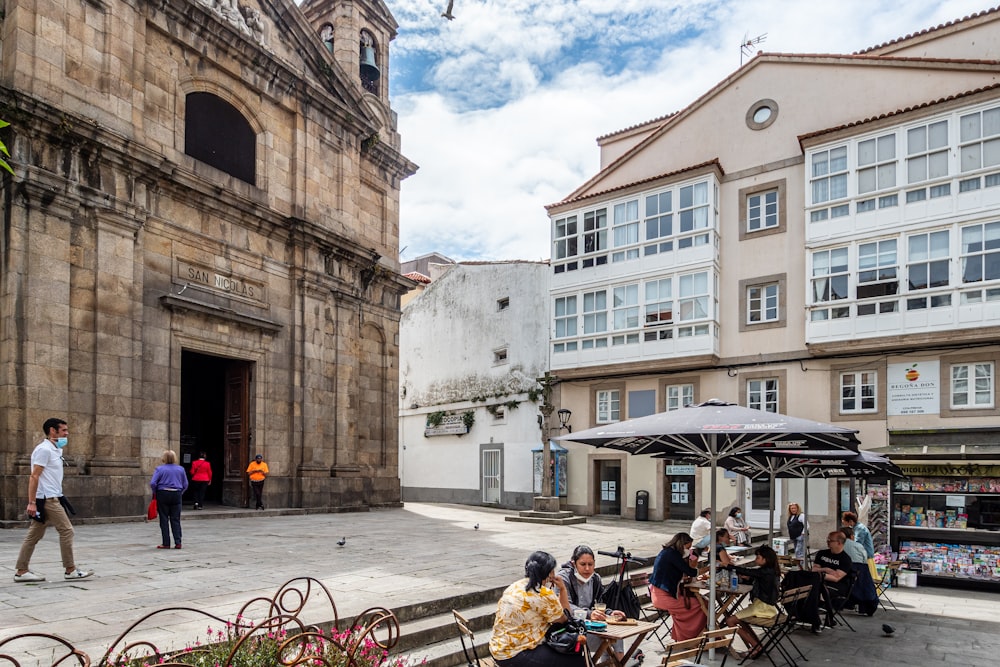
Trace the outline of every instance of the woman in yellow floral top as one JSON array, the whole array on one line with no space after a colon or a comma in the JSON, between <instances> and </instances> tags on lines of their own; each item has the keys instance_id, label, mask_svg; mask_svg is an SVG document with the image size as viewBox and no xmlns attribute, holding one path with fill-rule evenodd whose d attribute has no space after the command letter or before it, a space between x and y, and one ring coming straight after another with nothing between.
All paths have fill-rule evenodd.
<instances>
[{"instance_id":1,"label":"woman in yellow floral top","mask_svg":"<svg viewBox=\"0 0 1000 667\"><path fill-rule=\"evenodd\" d=\"M578 667L585 664L584 646L579 653L564 654L551 649L544 641L547 630L552 623L566 619L564 610L569 609L569 599L565 583L556 573L556 559L551 555L541 550L530 555L525 564L525 578L514 583L505 590L499 602L489 646L491 653L500 667Z\"/></svg>"}]
</instances>

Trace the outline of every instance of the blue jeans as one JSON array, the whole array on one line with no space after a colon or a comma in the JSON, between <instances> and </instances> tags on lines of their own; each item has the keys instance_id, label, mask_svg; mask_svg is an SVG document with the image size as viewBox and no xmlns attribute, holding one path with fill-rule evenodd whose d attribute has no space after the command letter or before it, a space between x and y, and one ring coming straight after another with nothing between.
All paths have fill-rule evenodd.
<instances>
[{"instance_id":1,"label":"blue jeans","mask_svg":"<svg viewBox=\"0 0 1000 667\"><path fill-rule=\"evenodd\" d=\"M707 548L710 544L711 538L711 534L705 536L697 541L693 543L692 548L702 549Z\"/></svg>"},{"instance_id":2,"label":"blue jeans","mask_svg":"<svg viewBox=\"0 0 1000 667\"><path fill-rule=\"evenodd\" d=\"M157 509L163 546L170 547L170 535L172 530L175 545L182 545L181 521L182 491L156 490Z\"/></svg>"}]
</instances>

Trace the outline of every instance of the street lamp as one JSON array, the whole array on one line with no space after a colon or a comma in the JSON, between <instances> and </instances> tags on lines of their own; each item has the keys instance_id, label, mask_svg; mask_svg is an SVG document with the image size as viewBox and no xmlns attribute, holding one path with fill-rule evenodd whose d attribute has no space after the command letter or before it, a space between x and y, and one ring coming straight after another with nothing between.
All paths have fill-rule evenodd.
<instances>
[{"instance_id":1,"label":"street lamp","mask_svg":"<svg viewBox=\"0 0 1000 667\"><path fill-rule=\"evenodd\" d=\"M559 420L560 426L560 430L565 429L570 433L572 433L572 429L569 423L572 414L571 410L566 408L562 408L557 411L557 416Z\"/></svg>"}]
</instances>

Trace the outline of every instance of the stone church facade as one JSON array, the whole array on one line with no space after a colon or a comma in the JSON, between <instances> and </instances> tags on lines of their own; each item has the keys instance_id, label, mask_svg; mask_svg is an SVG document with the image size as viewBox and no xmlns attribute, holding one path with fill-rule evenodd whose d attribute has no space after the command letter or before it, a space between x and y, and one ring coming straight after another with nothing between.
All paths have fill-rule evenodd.
<instances>
[{"instance_id":1,"label":"stone church facade","mask_svg":"<svg viewBox=\"0 0 1000 667\"><path fill-rule=\"evenodd\" d=\"M0 283L0 520L22 519L32 449L46 417L59 416L69 421L65 491L81 516L141 515L149 497L148 480L164 449L178 450L184 465L204 450L214 468L208 503L245 507L249 495L244 470L255 453L263 454L272 471L264 490L267 506L338 509L399 504L397 410L399 297L410 283L398 275L399 183L417 169L402 153L388 94L388 48L397 26L382 0L238 0L86 0L74 3L7 0L0 24L0 117L12 124L3 134L15 175L1 181Z\"/></svg>"}]
</instances>

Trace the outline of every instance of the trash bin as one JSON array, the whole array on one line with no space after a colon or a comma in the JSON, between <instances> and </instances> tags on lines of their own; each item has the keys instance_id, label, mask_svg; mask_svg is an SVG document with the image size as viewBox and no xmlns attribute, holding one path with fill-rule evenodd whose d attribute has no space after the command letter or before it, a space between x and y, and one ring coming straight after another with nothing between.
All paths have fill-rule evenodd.
<instances>
[{"instance_id":1,"label":"trash bin","mask_svg":"<svg viewBox=\"0 0 1000 667\"><path fill-rule=\"evenodd\" d=\"M636 492L636 521L648 521L648 514L649 492L645 490L640 490Z\"/></svg>"}]
</instances>

